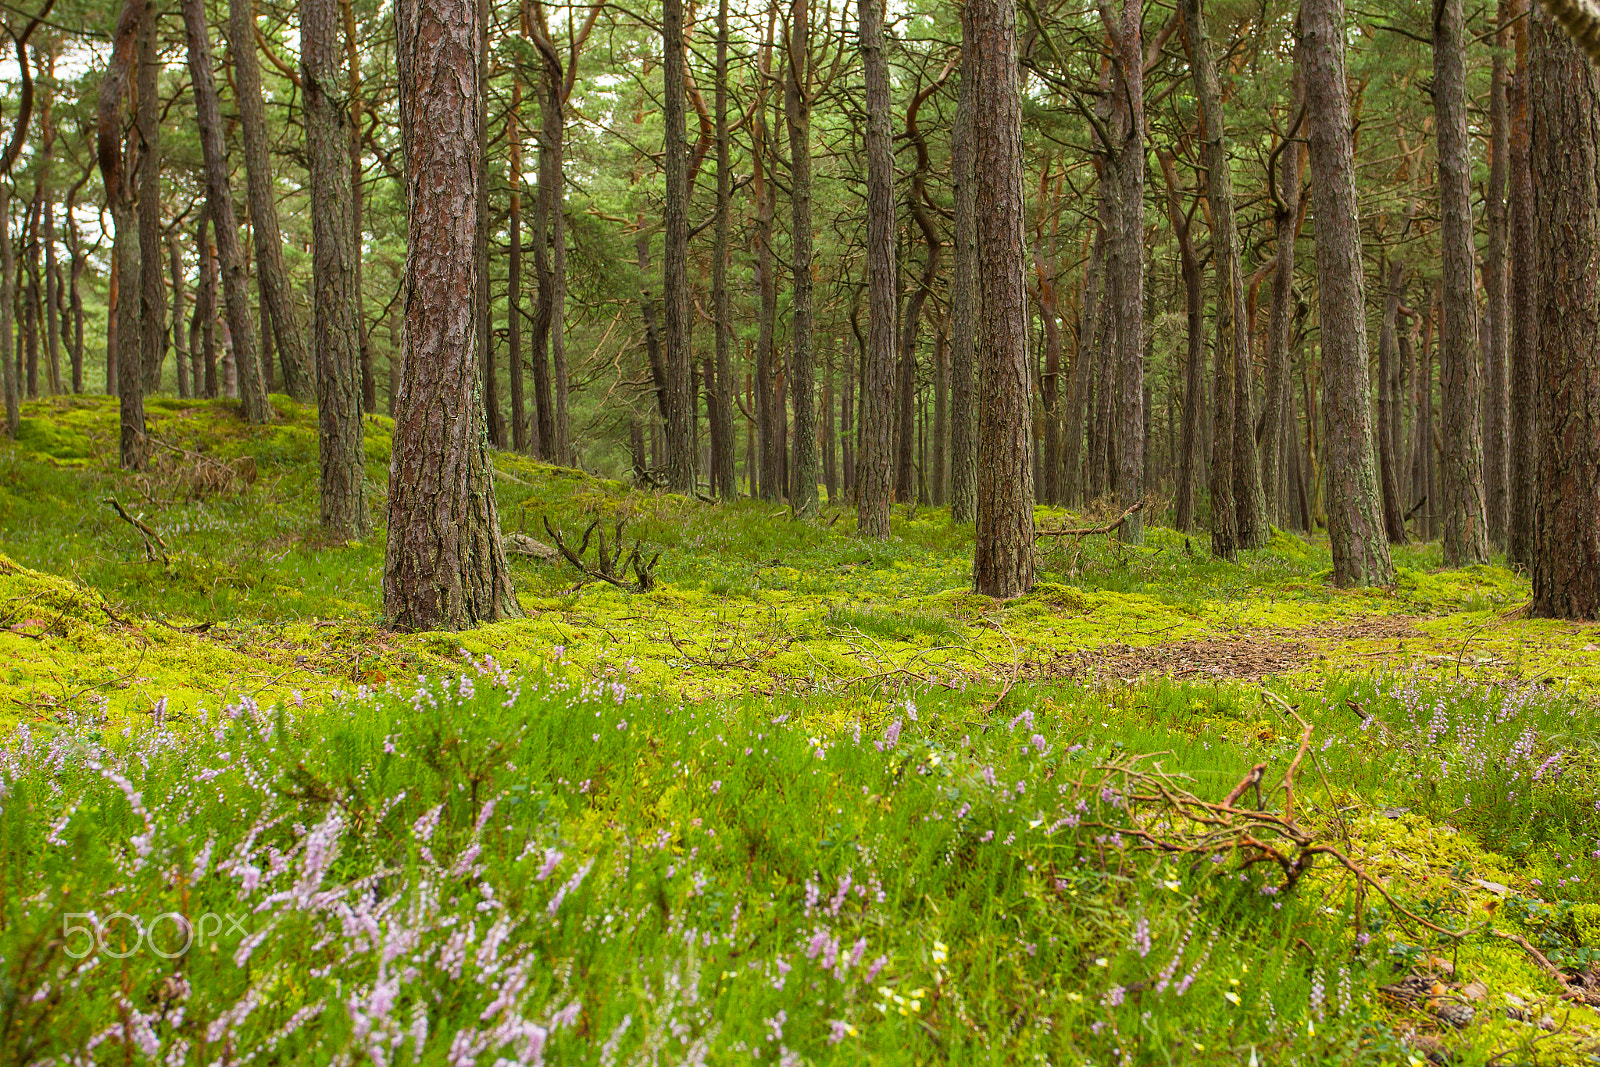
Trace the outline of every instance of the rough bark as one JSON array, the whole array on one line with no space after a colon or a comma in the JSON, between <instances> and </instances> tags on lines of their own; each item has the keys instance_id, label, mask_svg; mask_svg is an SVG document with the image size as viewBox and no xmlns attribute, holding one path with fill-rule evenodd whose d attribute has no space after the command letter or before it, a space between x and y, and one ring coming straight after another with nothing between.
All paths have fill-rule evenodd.
<instances>
[{"instance_id":1,"label":"rough bark","mask_svg":"<svg viewBox=\"0 0 1600 1067\"><path fill-rule=\"evenodd\" d=\"M1483 265L1485 296L1485 330L1488 342L1484 352L1485 387L1484 424L1485 501L1489 540L1498 546L1506 543L1509 484L1508 442L1509 426L1508 366L1510 334L1507 259L1508 214L1505 197L1508 182L1510 125L1507 95L1508 76L1506 59L1513 0L1501 0L1492 54L1489 102L1490 126L1489 171L1485 192L1487 236Z\"/></svg>"},{"instance_id":2,"label":"rough bark","mask_svg":"<svg viewBox=\"0 0 1600 1067\"><path fill-rule=\"evenodd\" d=\"M1510 490L1507 521L1507 563L1525 565L1532 564L1537 462L1536 434L1538 327L1532 174L1530 153L1529 68L1527 49L1527 0L1515 0L1513 18L1517 62L1509 144L1508 207L1510 236L1509 249L1510 298L1508 479Z\"/></svg>"},{"instance_id":3,"label":"rough bark","mask_svg":"<svg viewBox=\"0 0 1600 1067\"><path fill-rule=\"evenodd\" d=\"M1110 126L1115 143L1106 165L1114 192L1114 224L1108 242L1108 270L1115 341L1111 377L1115 383L1115 427L1107 445L1115 450L1116 492L1119 508L1126 510L1142 500L1144 455L1144 237L1145 135L1142 5L1136 0L1123 0L1120 21L1112 38L1118 65L1117 89L1112 98ZM1143 515L1136 511L1119 527L1119 538L1136 545L1143 542ZM1110 28L1109 0L1102 0L1102 19Z\"/></svg>"},{"instance_id":4,"label":"rough bark","mask_svg":"<svg viewBox=\"0 0 1600 1067\"><path fill-rule=\"evenodd\" d=\"M764 94L757 102L752 159L752 194L756 201L754 268L759 299L758 333L755 356L755 377L757 426L759 438L759 496L766 501L776 501L784 495L781 474L782 461L777 398L778 360L775 339L777 307L776 271L773 250L774 221L776 212L776 186L766 175L766 161L769 157Z\"/></svg>"},{"instance_id":5,"label":"rough bark","mask_svg":"<svg viewBox=\"0 0 1600 1067\"><path fill-rule=\"evenodd\" d=\"M137 219L126 173L122 113L130 75L135 64L143 20L154 17L149 0L125 0L112 36L112 51L97 99L97 154L107 205L114 221L112 279L108 318L115 320L115 337L108 322L107 353L107 388L119 396L121 466L142 470L146 458L142 379L139 372ZM0 341L10 341L16 265L10 239L5 239L0 250ZM15 434L15 386L7 390L9 429ZM0 219L9 220L8 187L0 183ZM30 87L25 52L19 44L18 53L25 90ZM1 169L8 171L15 157L9 145ZM12 145L20 148L20 135L13 135Z\"/></svg>"},{"instance_id":6,"label":"rough bark","mask_svg":"<svg viewBox=\"0 0 1600 1067\"><path fill-rule=\"evenodd\" d=\"M1364 282L1344 52L1345 16L1343 0L1305 0L1301 9L1301 33L1297 54L1306 87L1312 209L1317 224L1315 246L1322 343L1322 373L1327 434L1326 460L1327 510L1336 585L1387 584L1394 574L1383 526L1374 455L1365 316Z\"/></svg>"},{"instance_id":7,"label":"rough bark","mask_svg":"<svg viewBox=\"0 0 1600 1067\"><path fill-rule=\"evenodd\" d=\"M894 230L894 173L889 112L890 84L882 30L882 0L858 0L859 40L865 75L865 150L867 167L866 230L868 325L862 384L862 409L857 459L858 491L858 531L863 537L888 538L892 497L892 439L896 304Z\"/></svg>"},{"instance_id":8,"label":"rough bark","mask_svg":"<svg viewBox=\"0 0 1600 1067\"><path fill-rule=\"evenodd\" d=\"M511 102L506 116L508 151L508 232L507 329L512 448L519 453L528 451L528 431L524 375L521 301L523 278L522 255L522 134L520 122L521 80L514 69Z\"/></svg>"},{"instance_id":9,"label":"rough bark","mask_svg":"<svg viewBox=\"0 0 1600 1067\"><path fill-rule=\"evenodd\" d=\"M898 365L898 396L895 481L896 498L904 502L916 499L914 452L914 439L916 431L917 354L919 330L924 308L934 286L942 259L942 243L925 205L926 175L930 163L926 140L917 121L921 106L940 85L937 81L914 94L906 115L906 135L915 151L916 162L907 187L906 208L923 239L924 249L923 267L915 286L907 297L901 314Z\"/></svg>"},{"instance_id":10,"label":"rough bark","mask_svg":"<svg viewBox=\"0 0 1600 1067\"><path fill-rule=\"evenodd\" d=\"M1437 145L1443 292L1439 345L1441 395L1443 560L1447 566L1465 566L1488 561L1488 546L1484 494L1484 456L1481 429L1481 376L1475 281L1470 149L1467 126L1463 0L1436 0L1433 27L1433 95Z\"/></svg>"},{"instance_id":11,"label":"rough bark","mask_svg":"<svg viewBox=\"0 0 1600 1067\"><path fill-rule=\"evenodd\" d=\"M792 261L791 343L789 380L794 416L792 464L793 512L798 519L815 515L818 505L817 486L819 474L815 404L815 348L813 310L812 164L810 143L812 80L810 57L810 13L808 0L791 0L787 73L785 84L785 116L790 148L791 239Z\"/></svg>"},{"instance_id":12,"label":"rough bark","mask_svg":"<svg viewBox=\"0 0 1600 1067\"><path fill-rule=\"evenodd\" d=\"M180 397L190 397L194 392L190 372L192 368L186 337L184 310L186 300L182 259L179 244L179 232L175 227L166 234L171 306L171 337L175 355L175 366Z\"/></svg>"},{"instance_id":13,"label":"rough bark","mask_svg":"<svg viewBox=\"0 0 1600 1067\"><path fill-rule=\"evenodd\" d=\"M711 402L715 417L724 431L714 443L711 465L720 495L724 500L735 500L739 494L735 473L733 394L734 390L731 344L732 319L730 295L727 283L727 264L731 242L731 142L728 124L728 83L729 11L728 0L719 0L716 24L716 59L714 95L714 115L716 150L716 210L712 272L712 295L715 337L715 392Z\"/></svg>"},{"instance_id":14,"label":"rough bark","mask_svg":"<svg viewBox=\"0 0 1600 1067\"><path fill-rule=\"evenodd\" d=\"M954 206L952 229L954 249L952 277L950 282L951 320L950 347L951 372L950 395L949 500L952 523L972 523L975 517L976 442L975 438L974 377L976 362L977 289L976 218L975 213L976 177L973 167L973 47L964 37L960 65L960 88L950 147Z\"/></svg>"},{"instance_id":15,"label":"rough bark","mask_svg":"<svg viewBox=\"0 0 1600 1067\"><path fill-rule=\"evenodd\" d=\"M250 423L266 423L272 419L256 347L255 327L249 305L246 274L229 185L228 168L219 103L212 74L213 64L204 0L183 0L182 6L186 30L192 90L202 150L208 208L216 238L226 314L242 412Z\"/></svg>"},{"instance_id":16,"label":"rough bark","mask_svg":"<svg viewBox=\"0 0 1600 1067\"><path fill-rule=\"evenodd\" d=\"M1062 500L1068 507L1083 503L1084 476L1083 472L1084 436L1092 401L1091 373L1094 365L1095 329L1100 318L1104 276L1105 230L1095 224L1085 267L1074 338L1074 354L1067 400L1062 455Z\"/></svg>"},{"instance_id":17,"label":"rough bark","mask_svg":"<svg viewBox=\"0 0 1600 1067\"><path fill-rule=\"evenodd\" d=\"M1303 131L1305 100L1303 77L1297 65L1292 78L1289 127L1273 158L1277 184L1268 190L1273 202L1275 253L1269 318L1260 448L1262 485L1269 515L1283 523L1290 509L1282 491L1285 482L1280 462L1293 444L1294 428L1289 422L1290 398L1290 352L1294 323L1294 302L1293 293L1297 239L1303 219L1302 148L1296 137Z\"/></svg>"},{"instance_id":18,"label":"rough bark","mask_svg":"<svg viewBox=\"0 0 1600 1067\"><path fill-rule=\"evenodd\" d=\"M300 24L306 136L313 230L313 327L317 388L321 526L332 542L364 539L370 531L364 484L365 471L355 261L358 254L348 154L349 116L341 84L338 0L300 0Z\"/></svg>"},{"instance_id":19,"label":"rough bark","mask_svg":"<svg viewBox=\"0 0 1600 1067\"><path fill-rule=\"evenodd\" d=\"M1531 114L1531 165L1538 192L1534 202L1539 345L1537 493L1532 561L1532 615L1568 619L1600 619L1600 74L1541 6L1534 9L1530 27L1529 109Z\"/></svg>"},{"instance_id":20,"label":"rough bark","mask_svg":"<svg viewBox=\"0 0 1600 1067\"><path fill-rule=\"evenodd\" d=\"M1034 568L1033 478L1029 428L1030 373L1028 360L1021 110L1017 60L1015 0L968 0L964 13L967 40L974 46L974 95L973 144L975 172L984 176L976 195L978 249L984 268L980 273L979 402L977 525L974 561L974 588L992 597L1015 597L1032 588Z\"/></svg>"},{"instance_id":21,"label":"rough bark","mask_svg":"<svg viewBox=\"0 0 1600 1067\"><path fill-rule=\"evenodd\" d=\"M283 390L298 401L309 401L315 394L309 361L282 252L283 240L279 229L272 169L268 149L268 134L256 47L256 24L251 0L228 0L229 37L245 167L247 205L254 238L257 283L261 302L265 305L281 364Z\"/></svg>"},{"instance_id":22,"label":"rough bark","mask_svg":"<svg viewBox=\"0 0 1600 1067\"><path fill-rule=\"evenodd\" d=\"M664 204L663 289L664 306L663 363L666 376L666 481L671 490L692 494L695 482L694 403L691 376L691 334L692 322L688 273L688 149L686 127L686 68L683 0L663 0L662 40L665 141L664 150L665 189Z\"/></svg>"},{"instance_id":23,"label":"rough bark","mask_svg":"<svg viewBox=\"0 0 1600 1067\"><path fill-rule=\"evenodd\" d=\"M139 349L143 391L147 394L160 390L165 350L165 292L161 238L160 170L161 155L157 77L160 67L158 52L158 11L153 6L141 26L138 68L136 79L136 126L138 143L138 190L139 290L140 318Z\"/></svg>"},{"instance_id":24,"label":"rough bark","mask_svg":"<svg viewBox=\"0 0 1600 1067\"><path fill-rule=\"evenodd\" d=\"M396 413L389 486L388 537L384 582L385 615L400 630L457 629L520 614L501 540L478 386L476 289L484 283L476 268L477 187L485 178L475 113L482 88L476 56L482 12L476 0L400 0L396 16L402 140L408 208L404 356Z\"/></svg>"}]
</instances>

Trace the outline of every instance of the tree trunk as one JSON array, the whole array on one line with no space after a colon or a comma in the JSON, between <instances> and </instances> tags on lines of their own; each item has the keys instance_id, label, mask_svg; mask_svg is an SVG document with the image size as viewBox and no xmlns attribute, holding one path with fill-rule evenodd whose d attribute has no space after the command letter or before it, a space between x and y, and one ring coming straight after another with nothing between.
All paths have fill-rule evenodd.
<instances>
[{"instance_id":1,"label":"tree trunk","mask_svg":"<svg viewBox=\"0 0 1600 1067\"><path fill-rule=\"evenodd\" d=\"M695 485L695 467L691 373L691 315L688 271L688 152L686 128L686 71L683 0L663 0L663 82L665 135L664 258L663 283L664 310L663 365L666 376L666 478L670 490L691 495Z\"/></svg>"},{"instance_id":2,"label":"tree trunk","mask_svg":"<svg viewBox=\"0 0 1600 1067\"><path fill-rule=\"evenodd\" d=\"M273 414L268 404L256 346L255 329L250 313L245 270L229 186L227 160L216 88L212 76L213 67L204 0L183 0L182 5L186 29L191 82L203 156L208 208L216 238L226 313L242 410L247 422L270 423Z\"/></svg>"},{"instance_id":3,"label":"tree trunk","mask_svg":"<svg viewBox=\"0 0 1600 1067\"><path fill-rule=\"evenodd\" d=\"M159 391L165 354L165 327L166 297L162 263L160 181L161 156L157 76L160 66L158 54L158 9L152 7L141 29L139 67L136 79L136 124L141 145L138 167L138 210L140 327L139 347L143 391L147 394Z\"/></svg>"},{"instance_id":4,"label":"tree trunk","mask_svg":"<svg viewBox=\"0 0 1600 1067\"><path fill-rule=\"evenodd\" d=\"M792 462L794 492L792 499L794 516L801 519L817 514L817 484L819 476L815 406L815 350L812 298L813 283L812 176L810 141L812 93L810 13L808 0L791 0L788 57L788 77L785 82L785 112L790 150L792 278L790 380L794 413L794 428Z\"/></svg>"},{"instance_id":5,"label":"tree trunk","mask_svg":"<svg viewBox=\"0 0 1600 1067\"><path fill-rule=\"evenodd\" d=\"M377 410L376 379L373 365L371 341L363 309L363 266L361 252L364 229L364 165L361 126L364 107L361 92L360 45L353 0L340 0L343 20L350 121L349 161L352 196L352 214L355 230L355 309L360 347L362 410L368 414ZM393 355L391 351L391 394L389 400L390 413L393 408Z\"/></svg>"},{"instance_id":6,"label":"tree trunk","mask_svg":"<svg viewBox=\"0 0 1600 1067\"><path fill-rule=\"evenodd\" d=\"M341 105L339 19L338 0L300 0L300 24L306 134L313 232L314 341L318 411L321 524L326 535L335 542L365 539L370 530L365 493L365 461L357 300L355 296L355 261L358 256L348 153L349 111Z\"/></svg>"},{"instance_id":7,"label":"tree trunk","mask_svg":"<svg viewBox=\"0 0 1600 1067\"><path fill-rule=\"evenodd\" d=\"M1094 362L1096 328L1100 320L1104 277L1105 230L1095 223L1085 268L1075 335L1073 362L1067 404L1062 463L1062 500L1067 506L1075 506L1084 503L1084 474L1083 451L1085 431L1092 408L1092 373Z\"/></svg>"},{"instance_id":8,"label":"tree trunk","mask_svg":"<svg viewBox=\"0 0 1600 1067\"><path fill-rule=\"evenodd\" d=\"M980 273L977 529L974 560L974 589L997 599L1017 596L1032 589L1034 561L1033 482L1030 441L1030 379L1028 355L1021 112L1014 0L969 0L964 12L966 41L973 47L973 144L975 172L984 176L976 191L978 252L985 267Z\"/></svg>"},{"instance_id":9,"label":"tree trunk","mask_svg":"<svg viewBox=\"0 0 1600 1067\"><path fill-rule=\"evenodd\" d=\"M390 475L384 605L389 624L399 630L458 629L519 614L499 530L490 459L478 396L477 287L484 283L476 267L478 187L485 177L476 114L482 87L476 56L483 13L476 0L402 0L397 9L399 95L408 207L403 375L398 394Z\"/></svg>"},{"instance_id":10,"label":"tree trunk","mask_svg":"<svg viewBox=\"0 0 1600 1067\"><path fill-rule=\"evenodd\" d=\"M10 236L10 204L12 181L0 179L0 226L4 226L4 232L0 232L0 373L0 378L3 382L5 409L5 431L8 438L15 439L20 426L20 387L16 362L7 342L12 337L16 275L15 251ZM129 4L137 4L140 0L129 0ZM112 345L108 344L109 359Z\"/></svg>"},{"instance_id":11,"label":"tree trunk","mask_svg":"<svg viewBox=\"0 0 1600 1067\"><path fill-rule=\"evenodd\" d=\"M1541 5L1532 12L1528 102L1531 119L1531 165L1538 192L1534 202L1539 345L1537 494L1532 562L1532 615L1568 619L1600 619L1600 190L1600 74Z\"/></svg>"},{"instance_id":12,"label":"tree trunk","mask_svg":"<svg viewBox=\"0 0 1600 1067\"><path fill-rule=\"evenodd\" d=\"M950 409L949 497L952 523L973 523L975 516L976 443L975 439L974 378L976 363L977 293L976 222L975 213L976 177L973 167L973 58L971 42L964 40L960 60L958 103L950 147L954 205L952 228L954 248L953 272L950 284L950 360L951 364Z\"/></svg>"},{"instance_id":13,"label":"tree trunk","mask_svg":"<svg viewBox=\"0 0 1600 1067\"><path fill-rule=\"evenodd\" d=\"M507 176L509 195L508 240L507 329L512 448L521 454L528 451L527 415L524 389L521 298L523 277L522 260L522 134L520 122L521 81L514 67L511 103L506 116L509 155Z\"/></svg>"},{"instance_id":14,"label":"tree trunk","mask_svg":"<svg viewBox=\"0 0 1600 1067\"><path fill-rule=\"evenodd\" d=\"M1268 190L1273 200L1275 235L1275 257L1269 318L1261 441L1261 478L1269 515L1283 522L1290 509L1281 491L1286 482L1279 464L1295 434L1288 422L1290 406L1290 350L1294 324L1294 299L1293 294L1297 239L1303 219L1302 148L1295 136L1303 130L1305 97L1302 73L1297 66L1292 77L1289 125L1284 138L1275 150L1277 186Z\"/></svg>"},{"instance_id":15,"label":"tree trunk","mask_svg":"<svg viewBox=\"0 0 1600 1067\"><path fill-rule=\"evenodd\" d=\"M1114 225L1108 243L1115 343L1112 367L1116 394L1115 429L1107 444L1115 449L1116 493L1119 507L1126 510L1143 499L1144 410L1144 248L1143 207L1145 180L1145 134L1142 5L1135 0L1123 0L1120 24L1113 38L1119 65L1118 89L1113 96L1109 125L1117 142L1107 162L1114 192ZM1139 544L1143 541L1143 512L1133 512L1119 528L1119 537L1124 543Z\"/></svg>"},{"instance_id":16,"label":"tree trunk","mask_svg":"<svg viewBox=\"0 0 1600 1067\"><path fill-rule=\"evenodd\" d=\"M1364 283L1344 53L1345 15L1343 0L1305 0L1301 9L1301 31L1297 59L1303 70L1307 101L1312 208L1316 221L1316 259L1322 346L1322 372L1327 430L1328 519L1336 585L1386 584L1393 580L1393 568L1384 534L1375 463L1366 334Z\"/></svg>"},{"instance_id":17,"label":"tree trunk","mask_svg":"<svg viewBox=\"0 0 1600 1067\"><path fill-rule=\"evenodd\" d=\"M1179 470L1176 487L1175 526L1180 531L1191 531L1195 525L1195 464L1200 448L1200 413L1203 405L1205 353L1204 328L1204 300L1202 271L1194 251L1189 220L1181 209L1174 157L1169 152L1157 151L1157 157L1166 183L1168 215L1178 244L1180 272L1185 294L1187 340L1182 438L1179 448Z\"/></svg>"},{"instance_id":18,"label":"tree trunk","mask_svg":"<svg viewBox=\"0 0 1600 1067\"><path fill-rule=\"evenodd\" d=\"M97 98L97 153L107 205L112 215L114 229L107 334L107 388L120 397L120 461L124 468L142 470L146 461L142 379L139 359L138 318L139 312L137 218L126 171L122 117L129 76L137 60L142 23L155 17L149 0L125 0L112 37L112 51ZM6 238L0 251L0 345L10 340L16 270L12 243ZM14 437L16 423L15 388L8 389L8 423ZM0 183L0 219L9 220L8 187ZM28 69L23 47L17 46L25 90L28 85Z\"/></svg>"},{"instance_id":19,"label":"tree trunk","mask_svg":"<svg viewBox=\"0 0 1600 1067\"><path fill-rule=\"evenodd\" d=\"M732 187L731 141L728 125L728 83L729 13L728 0L719 0L716 24L716 61L714 95L714 118L717 161L715 223L712 271L713 309L715 336L715 393L710 405L724 431L714 445L711 465L721 497L725 500L737 499L739 492L735 475L733 394L734 390L731 344L732 317L730 296L727 283L727 269L731 237L731 215L730 206Z\"/></svg>"},{"instance_id":20,"label":"tree trunk","mask_svg":"<svg viewBox=\"0 0 1600 1067\"><path fill-rule=\"evenodd\" d=\"M778 429L776 326L777 296L773 243L774 220L776 211L776 186L766 176L767 143L764 98L758 101L752 160L753 171L752 190L756 200L755 237L756 250L755 267L760 306L759 313L755 379L757 423L760 453L759 474L759 495L763 501L777 501L784 493L781 482L781 440Z\"/></svg>"},{"instance_id":21,"label":"tree trunk","mask_svg":"<svg viewBox=\"0 0 1600 1067\"><path fill-rule=\"evenodd\" d=\"M1495 544L1506 545L1510 487L1508 453L1509 417L1508 366L1510 335L1507 259L1508 214L1505 197L1509 173L1509 125L1506 52L1510 39L1513 0L1500 0L1497 28L1492 56L1489 107L1491 128L1488 181L1485 192L1488 239L1483 263L1488 343L1484 355L1487 394L1485 406L1485 455L1486 507L1489 539Z\"/></svg>"},{"instance_id":22,"label":"tree trunk","mask_svg":"<svg viewBox=\"0 0 1600 1067\"><path fill-rule=\"evenodd\" d=\"M1536 432L1538 335L1535 232L1530 142L1527 0L1513 0L1514 37L1517 60L1509 146L1508 206L1510 237L1510 298L1508 479L1510 490L1507 521L1507 564L1531 565L1533 557L1537 464Z\"/></svg>"},{"instance_id":23,"label":"tree trunk","mask_svg":"<svg viewBox=\"0 0 1600 1067\"><path fill-rule=\"evenodd\" d=\"M856 464L858 480L858 531L861 536L882 539L889 537L892 494L892 439L896 300L894 233L894 167L889 116L890 78L882 37L882 0L858 0L859 37L865 75L866 231L868 334L862 381L862 411Z\"/></svg>"},{"instance_id":24,"label":"tree trunk","mask_svg":"<svg viewBox=\"0 0 1600 1067\"><path fill-rule=\"evenodd\" d=\"M1404 263L1397 259L1390 261L1378 348L1378 407L1376 428L1384 520L1387 537L1391 544L1403 544L1407 541L1404 518L1405 509L1400 496L1398 468L1398 443L1393 434L1394 408L1397 400L1393 378L1393 367L1396 360L1397 321L1404 291L1405 275Z\"/></svg>"},{"instance_id":25,"label":"tree trunk","mask_svg":"<svg viewBox=\"0 0 1600 1067\"><path fill-rule=\"evenodd\" d=\"M214 331L218 282L214 248L208 237L209 210L202 207L197 227L196 242L199 280L195 307L190 325L190 347L197 393L211 399L219 396L219 380ZM202 379L204 383L204 394L200 393Z\"/></svg>"},{"instance_id":26,"label":"tree trunk","mask_svg":"<svg viewBox=\"0 0 1600 1067\"><path fill-rule=\"evenodd\" d=\"M256 49L256 24L251 0L228 0L229 33L233 63L235 96L239 112L245 166L247 202L254 239L259 300L265 305L281 363L284 392L305 403L317 395L282 251L283 242L278 223L273 175L268 148L268 126L265 114ZM337 87L329 86L334 99L338 97Z\"/></svg>"},{"instance_id":27,"label":"tree trunk","mask_svg":"<svg viewBox=\"0 0 1600 1067\"><path fill-rule=\"evenodd\" d=\"M1471 164L1467 125L1463 0L1436 0L1433 30L1433 94L1437 139L1443 293L1443 309L1439 341L1443 458L1442 484L1443 558L1446 566L1466 566L1488 561L1488 547L1484 494L1484 456L1480 417L1481 387L1474 266L1474 223L1471 201Z\"/></svg>"},{"instance_id":28,"label":"tree trunk","mask_svg":"<svg viewBox=\"0 0 1600 1067\"><path fill-rule=\"evenodd\" d=\"M174 351L179 393L179 397L190 397L195 391L191 384L191 365L184 326L184 311L185 296L183 267L179 244L178 230L174 228L166 236L171 297L172 340Z\"/></svg>"}]
</instances>

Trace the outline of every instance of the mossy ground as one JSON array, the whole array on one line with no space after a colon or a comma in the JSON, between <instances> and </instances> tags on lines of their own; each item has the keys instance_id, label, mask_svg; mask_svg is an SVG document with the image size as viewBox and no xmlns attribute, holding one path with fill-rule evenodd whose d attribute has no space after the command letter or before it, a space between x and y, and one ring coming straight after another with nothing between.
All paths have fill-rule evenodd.
<instances>
[{"instance_id":1,"label":"mossy ground","mask_svg":"<svg viewBox=\"0 0 1600 1067\"><path fill-rule=\"evenodd\" d=\"M728 708L752 697L793 704L804 730L825 738L886 725L907 695L941 702L940 746L1036 710L1057 745L1156 757L1206 795L1218 795L1256 760L1283 768L1295 752L1300 732L1260 696L1265 685L1299 708L1314 728L1318 825L1415 912L1470 935L1442 940L1382 914L1354 880L1333 872L1306 883L1300 924L1326 909L1332 934L1280 933L1287 959L1297 936L1323 947L1366 932L1362 1022L1344 1056L1405 1063L1441 1028L1425 1011L1380 1004L1372 992L1385 973L1448 951L1460 981L1482 978L1492 998L1471 1032L1443 1036L1465 1063L1528 1045L1523 1062L1582 1062L1600 1039L1585 1016L1553 1036L1504 1018L1504 996L1553 1005L1555 987L1520 948L1488 932L1521 932L1570 969L1593 967L1600 888L1600 776L1591 704L1600 685L1600 628L1521 618L1528 583L1501 565L1442 572L1435 544L1398 549L1396 585L1374 591L1333 589L1327 545L1275 531L1271 545L1228 564L1210 559L1204 539L1154 526L1136 549L1103 537L1044 541L1034 593L1002 605L969 592L971 537L938 509L896 508L894 538L880 544L856 540L849 510L826 506L816 522L793 522L786 508L753 502L707 505L501 454L496 459L502 527L543 539L545 518L574 540L593 519L617 522L661 556L656 589L638 595L578 579L567 566L513 559L523 617L460 634L395 634L381 626L382 534L365 544L328 545L316 531L314 413L278 396L273 426L247 427L231 404L153 399L147 409L158 446L151 474L131 476L116 469L116 407L108 397L28 403L17 442L0 444L0 729L63 730L86 714L105 715L103 731L148 720L158 703L172 722L240 700L337 702L336 691L394 688L459 668L462 652L534 671L548 669ZM374 515L382 519L390 424L369 417L366 460ZM105 501L116 499L161 539L155 547ZM675 803L660 781L639 804ZM1043 524L1078 518L1046 510Z\"/></svg>"}]
</instances>

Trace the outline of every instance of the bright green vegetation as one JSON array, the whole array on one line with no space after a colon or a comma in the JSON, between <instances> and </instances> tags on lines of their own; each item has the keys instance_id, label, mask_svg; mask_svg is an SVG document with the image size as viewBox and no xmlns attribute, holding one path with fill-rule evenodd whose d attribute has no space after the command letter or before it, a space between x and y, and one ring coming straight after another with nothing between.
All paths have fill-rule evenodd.
<instances>
[{"instance_id":1,"label":"bright green vegetation","mask_svg":"<svg viewBox=\"0 0 1600 1067\"><path fill-rule=\"evenodd\" d=\"M1596 630L1517 618L1527 584L1500 567L1438 573L1436 546L1404 551L1395 589L1346 593L1326 585L1326 547L1287 536L1229 566L1164 528L1136 550L1099 538L1045 544L1039 590L1003 605L965 591L969 541L938 510L902 511L888 544L856 542L848 510L798 525L775 507L703 505L500 456L502 524L542 539L545 516L573 541L598 517L662 553L656 590L637 595L578 580L566 564L515 562L525 619L458 635L395 635L380 628L381 544L327 546L315 534L315 439L309 413L283 401L279 424L250 430L219 404L154 401L152 429L169 448L143 478L114 470L112 403L98 398L30 404L18 444L0 450L0 1050L23 1062L83 1052L97 1060L309 1062L445 1063L466 1052L481 1062L1158 1063L1415 1063L1442 1048L1458 1063L1588 1063L1600 1045L1600 1015L1569 1001L1513 934L1573 977L1600 966L1600 736L1594 723ZM1377 992L1411 972L1432 974L1434 1003L1470 1002L1476 1018L1458 1031L1429 1008ZM1258 763L1265 776L1205 838L1188 796L1216 803ZM1314 863L1293 883L1244 835ZM385 484L386 426L372 419L368 455L374 487ZM1282 699L1311 728L1289 815L1283 783L1304 736ZM103 502L114 497L163 540L156 548ZM67 926L99 923L109 957ZM119 911L156 926L147 944Z\"/></svg>"}]
</instances>

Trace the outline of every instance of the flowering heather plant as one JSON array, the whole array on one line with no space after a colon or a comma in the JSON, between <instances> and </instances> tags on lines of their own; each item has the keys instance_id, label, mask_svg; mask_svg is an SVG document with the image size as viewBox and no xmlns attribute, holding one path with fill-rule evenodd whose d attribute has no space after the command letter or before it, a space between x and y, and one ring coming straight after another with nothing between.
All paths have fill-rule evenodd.
<instances>
[{"instance_id":1,"label":"flowering heather plant","mask_svg":"<svg viewBox=\"0 0 1600 1067\"><path fill-rule=\"evenodd\" d=\"M983 732L938 727L938 705L898 702L873 722L823 731L816 704L697 705L632 693L615 675L583 680L560 666L526 676L483 658L450 675L344 694L325 707L258 707L252 700L113 732L100 714L18 732L0 751L0 1057L18 1063L566 1064L1012 1061L1024 1056L1132 1063L1170 1046L1355 1049L1365 1008L1336 1010L1323 977L1348 964L1351 928L1322 921L1315 945L1301 933L1327 897L1266 899L1229 864L1182 870L1091 827L1127 817L1125 781L1045 713L1020 715Z\"/></svg>"}]
</instances>

